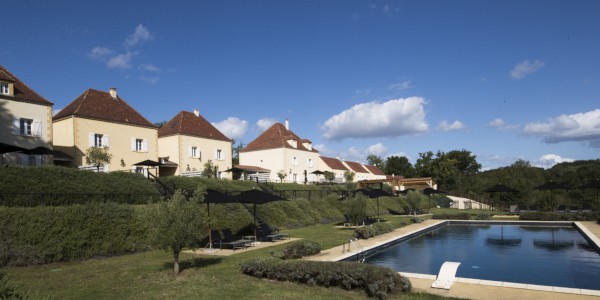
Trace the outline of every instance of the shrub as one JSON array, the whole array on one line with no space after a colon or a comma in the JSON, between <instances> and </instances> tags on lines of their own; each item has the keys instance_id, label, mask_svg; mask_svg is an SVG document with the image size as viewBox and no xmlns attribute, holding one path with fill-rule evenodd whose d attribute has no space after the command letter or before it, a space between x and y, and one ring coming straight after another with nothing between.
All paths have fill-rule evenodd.
<instances>
[{"instance_id":1,"label":"shrub","mask_svg":"<svg viewBox=\"0 0 600 300\"><path fill-rule=\"evenodd\" d=\"M411 220L412 223L421 223L422 221L422 219L418 217L412 217Z\"/></svg>"},{"instance_id":2,"label":"shrub","mask_svg":"<svg viewBox=\"0 0 600 300\"><path fill-rule=\"evenodd\" d=\"M308 240L302 240L293 242L285 246L282 250L282 259L295 259L313 255L320 253L321 249L321 245L316 242Z\"/></svg>"},{"instance_id":3,"label":"shrub","mask_svg":"<svg viewBox=\"0 0 600 300\"><path fill-rule=\"evenodd\" d=\"M529 213L522 213L518 216L520 220L526 220L549 221L592 221L600 219L600 214L597 212L565 213L545 212L531 212Z\"/></svg>"},{"instance_id":4,"label":"shrub","mask_svg":"<svg viewBox=\"0 0 600 300\"><path fill-rule=\"evenodd\" d=\"M354 237L362 239L365 239L390 232L394 230L394 228L391 224L385 223L374 223L374 224L357 228L354 232Z\"/></svg>"},{"instance_id":5,"label":"shrub","mask_svg":"<svg viewBox=\"0 0 600 300\"><path fill-rule=\"evenodd\" d=\"M476 218L478 220L489 220L491 219L491 215L486 213L480 213L482 214L478 214Z\"/></svg>"},{"instance_id":6,"label":"shrub","mask_svg":"<svg viewBox=\"0 0 600 300\"><path fill-rule=\"evenodd\" d=\"M270 258L245 261L241 263L241 272L245 274L261 278L265 278L274 280L295 282L310 285L315 285L327 287L339 287L348 290L363 290L371 297L375 297L383 299L399 291L406 292L410 292L411 288L411 284L409 279L388 268L364 264L359 264L352 262L324 262L297 260L286 261Z\"/></svg>"},{"instance_id":7,"label":"shrub","mask_svg":"<svg viewBox=\"0 0 600 300\"><path fill-rule=\"evenodd\" d=\"M442 214L434 214L432 217L432 219L437 219L456 220L469 220L470 218L470 214L468 213L458 213L452 214L448 213L444 213Z\"/></svg>"}]
</instances>

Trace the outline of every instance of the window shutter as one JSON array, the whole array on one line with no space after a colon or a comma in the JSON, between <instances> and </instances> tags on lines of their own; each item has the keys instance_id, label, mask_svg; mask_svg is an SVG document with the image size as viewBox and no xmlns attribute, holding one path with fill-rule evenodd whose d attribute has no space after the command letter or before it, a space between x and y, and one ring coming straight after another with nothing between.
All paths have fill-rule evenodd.
<instances>
[{"instance_id":1,"label":"window shutter","mask_svg":"<svg viewBox=\"0 0 600 300\"><path fill-rule=\"evenodd\" d=\"M33 127L34 133L33 131L35 137L41 137L42 135L42 129L41 122L36 120L36 121L33 122L34 129Z\"/></svg>"},{"instance_id":2,"label":"window shutter","mask_svg":"<svg viewBox=\"0 0 600 300\"><path fill-rule=\"evenodd\" d=\"M109 140L109 135L104 135L103 140L103 145L105 148L109 148L110 147Z\"/></svg>"},{"instance_id":3,"label":"window shutter","mask_svg":"<svg viewBox=\"0 0 600 300\"><path fill-rule=\"evenodd\" d=\"M90 132L89 135L89 147L94 147L95 143L94 140L95 134L92 132Z\"/></svg>"},{"instance_id":4,"label":"window shutter","mask_svg":"<svg viewBox=\"0 0 600 300\"><path fill-rule=\"evenodd\" d=\"M216 161L217 157L217 149L214 149L214 158Z\"/></svg>"},{"instance_id":5,"label":"window shutter","mask_svg":"<svg viewBox=\"0 0 600 300\"><path fill-rule=\"evenodd\" d=\"M188 149L188 155L190 158L193 157L192 146L189 146Z\"/></svg>"},{"instance_id":6,"label":"window shutter","mask_svg":"<svg viewBox=\"0 0 600 300\"><path fill-rule=\"evenodd\" d=\"M226 158L226 153L223 149L221 152L221 160L225 160Z\"/></svg>"},{"instance_id":7,"label":"window shutter","mask_svg":"<svg viewBox=\"0 0 600 300\"><path fill-rule=\"evenodd\" d=\"M148 146L148 142L147 140L143 140L142 145L142 151L147 153L148 152L149 152Z\"/></svg>"},{"instance_id":8,"label":"window shutter","mask_svg":"<svg viewBox=\"0 0 600 300\"><path fill-rule=\"evenodd\" d=\"M13 134L16 135L20 135L20 119L16 118L13 121Z\"/></svg>"},{"instance_id":9,"label":"window shutter","mask_svg":"<svg viewBox=\"0 0 600 300\"><path fill-rule=\"evenodd\" d=\"M131 151L136 151L136 140L135 138L131 138Z\"/></svg>"}]
</instances>

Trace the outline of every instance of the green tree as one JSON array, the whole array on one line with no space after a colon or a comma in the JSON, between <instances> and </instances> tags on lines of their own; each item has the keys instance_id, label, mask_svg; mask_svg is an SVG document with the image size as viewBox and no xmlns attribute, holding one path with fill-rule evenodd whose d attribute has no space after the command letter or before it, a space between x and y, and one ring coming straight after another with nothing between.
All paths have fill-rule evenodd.
<instances>
[{"instance_id":1,"label":"green tree","mask_svg":"<svg viewBox=\"0 0 600 300\"><path fill-rule=\"evenodd\" d=\"M218 166L214 165L212 162L212 160L208 160L205 164L204 162L204 167L202 172L202 176L208 178L216 178L217 176L218 170Z\"/></svg>"},{"instance_id":2,"label":"green tree","mask_svg":"<svg viewBox=\"0 0 600 300\"><path fill-rule=\"evenodd\" d=\"M86 159L85 157L86 164L96 166L97 170L100 171L100 167L104 166L106 164L110 164L113 155L109 153L107 148L91 147L86 150Z\"/></svg>"},{"instance_id":3,"label":"green tree","mask_svg":"<svg viewBox=\"0 0 600 300\"><path fill-rule=\"evenodd\" d=\"M346 216L350 222L359 226L360 224L366 217L367 198L364 195L357 193L357 195L351 197L344 201L345 203L344 208L344 212Z\"/></svg>"},{"instance_id":4,"label":"green tree","mask_svg":"<svg viewBox=\"0 0 600 300\"><path fill-rule=\"evenodd\" d=\"M391 156L386 158L385 164L384 171L387 175L399 175L408 178L415 177L415 170L413 166L408 159L404 156L398 157L400 156Z\"/></svg>"},{"instance_id":5,"label":"green tree","mask_svg":"<svg viewBox=\"0 0 600 300\"><path fill-rule=\"evenodd\" d=\"M160 129L162 127L169 122L162 120L164 121L155 122L154 125L158 128Z\"/></svg>"},{"instance_id":6,"label":"green tree","mask_svg":"<svg viewBox=\"0 0 600 300\"><path fill-rule=\"evenodd\" d=\"M283 184L283 180L286 178L287 174L284 170L280 170L277 174L278 177Z\"/></svg>"},{"instance_id":7,"label":"green tree","mask_svg":"<svg viewBox=\"0 0 600 300\"><path fill-rule=\"evenodd\" d=\"M331 183L332 182L335 180L335 173L328 171L324 171L323 175L326 180Z\"/></svg>"},{"instance_id":8,"label":"green tree","mask_svg":"<svg viewBox=\"0 0 600 300\"><path fill-rule=\"evenodd\" d=\"M367 162L370 166L371 165L375 166L381 170L384 170L385 166L385 163L383 159L379 156L371 154L367 156Z\"/></svg>"},{"instance_id":9,"label":"green tree","mask_svg":"<svg viewBox=\"0 0 600 300\"><path fill-rule=\"evenodd\" d=\"M207 236L208 229L206 211L202 209L200 204L204 201L204 196L206 192L205 188L199 187L194 194L193 198L188 200L182 193L181 190L176 191L171 199L157 204L149 209L147 217L149 232L149 240L154 247L160 248L171 252L173 256L173 270L175 274L180 274L179 256L183 248L187 247L194 249L199 242Z\"/></svg>"},{"instance_id":10,"label":"green tree","mask_svg":"<svg viewBox=\"0 0 600 300\"><path fill-rule=\"evenodd\" d=\"M346 184L348 190L353 190L355 185L354 181L355 175L355 173L349 170L347 170L344 172L344 176Z\"/></svg>"},{"instance_id":11,"label":"green tree","mask_svg":"<svg viewBox=\"0 0 600 300\"><path fill-rule=\"evenodd\" d=\"M232 166L239 165L239 152L246 146L241 141L237 144L234 143L237 141L233 140L232 141L232 145L234 145L232 148Z\"/></svg>"},{"instance_id":12,"label":"green tree","mask_svg":"<svg viewBox=\"0 0 600 300\"><path fill-rule=\"evenodd\" d=\"M419 153L419 157L416 162L414 168L415 168L416 176L421 177L432 177L433 175L434 154L431 150L427 152Z\"/></svg>"},{"instance_id":13,"label":"green tree","mask_svg":"<svg viewBox=\"0 0 600 300\"><path fill-rule=\"evenodd\" d=\"M420 192L416 191L409 191L406 196L405 199L406 202L409 207L410 212L414 214L415 217L417 212L420 208L421 208L422 204L425 199L423 195Z\"/></svg>"}]
</instances>

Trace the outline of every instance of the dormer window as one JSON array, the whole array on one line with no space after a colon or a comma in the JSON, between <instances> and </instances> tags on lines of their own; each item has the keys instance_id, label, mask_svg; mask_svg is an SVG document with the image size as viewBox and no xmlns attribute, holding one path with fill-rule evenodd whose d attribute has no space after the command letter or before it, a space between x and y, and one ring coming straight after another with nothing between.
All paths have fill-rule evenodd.
<instances>
[{"instance_id":1,"label":"dormer window","mask_svg":"<svg viewBox=\"0 0 600 300\"><path fill-rule=\"evenodd\" d=\"M293 148L297 148L297 141L293 139L289 139L288 141L287 139L288 144L290 144Z\"/></svg>"},{"instance_id":2,"label":"dormer window","mask_svg":"<svg viewBox=\"0 0 600 300\"><path fill-rule=\"evenodd\" d=\"M10 83L0 82L0 94L6 95L10 95Z\"/></svg>"}]
</instances>

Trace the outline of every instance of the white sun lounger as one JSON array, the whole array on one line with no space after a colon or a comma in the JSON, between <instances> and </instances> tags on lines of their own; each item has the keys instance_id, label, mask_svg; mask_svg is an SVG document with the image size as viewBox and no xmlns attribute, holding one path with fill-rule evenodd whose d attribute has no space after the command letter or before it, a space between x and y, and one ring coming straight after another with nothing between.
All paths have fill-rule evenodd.
<instances>
[{"instance_id":1,"label":"white sun lounger","mask_svg":"<svg viewBox=\"0 0 600 300\"><path fill-rule=\"evenodd\" d=\"M442 264L439 273L436 279L431 286L434 288L447 289L449 290L455 281L456 277L456 273L458 268L461 263L459 262L449 262L447 261Z\"/></svg>"}]
</instances>

